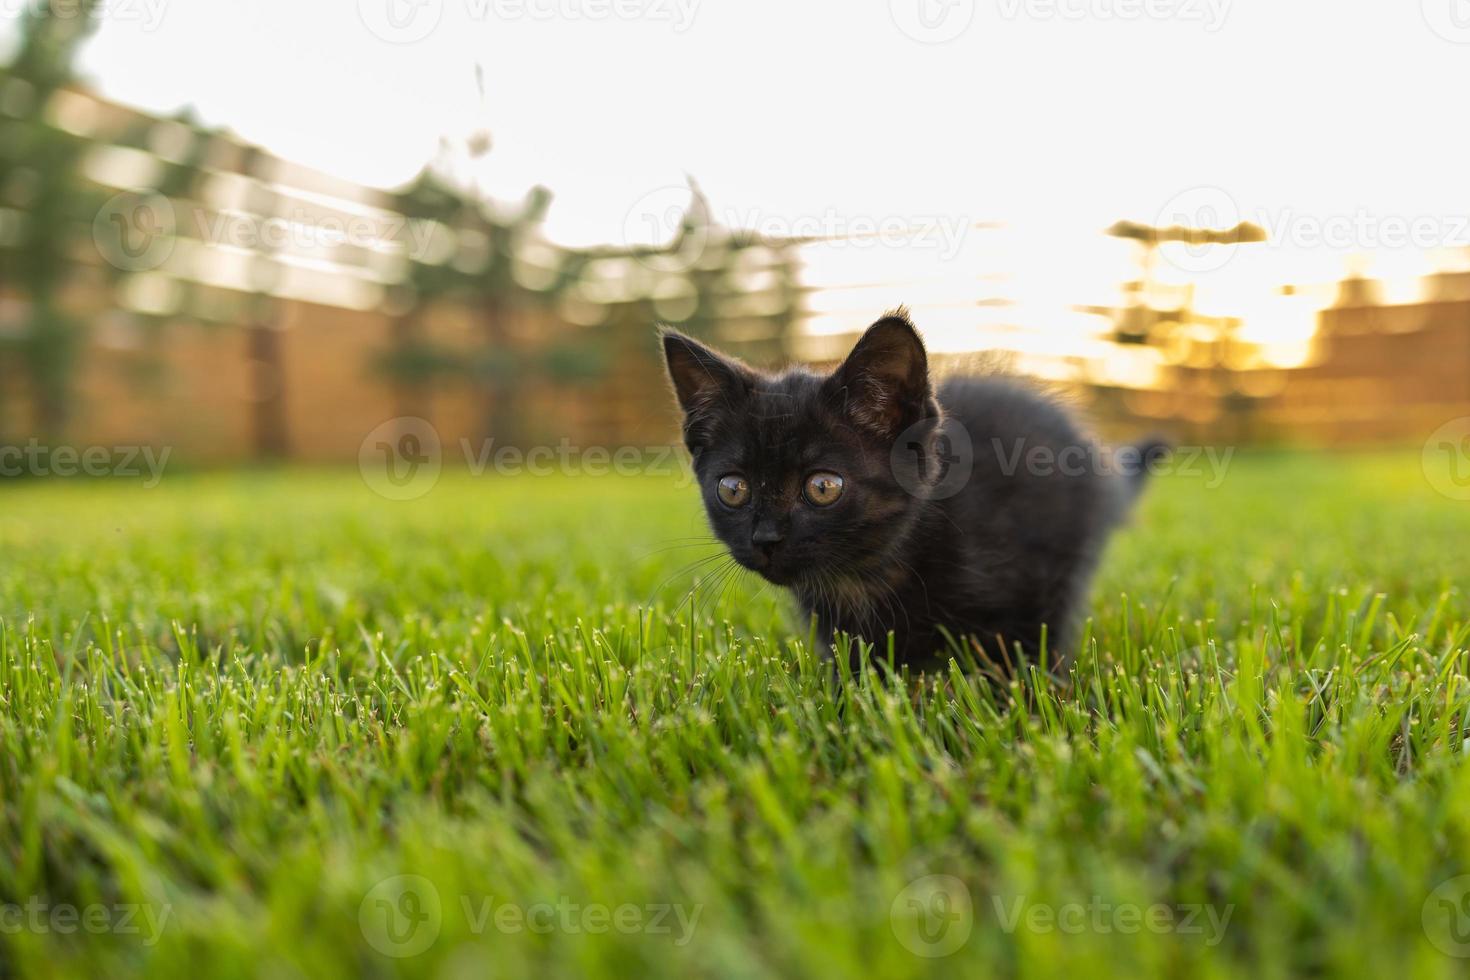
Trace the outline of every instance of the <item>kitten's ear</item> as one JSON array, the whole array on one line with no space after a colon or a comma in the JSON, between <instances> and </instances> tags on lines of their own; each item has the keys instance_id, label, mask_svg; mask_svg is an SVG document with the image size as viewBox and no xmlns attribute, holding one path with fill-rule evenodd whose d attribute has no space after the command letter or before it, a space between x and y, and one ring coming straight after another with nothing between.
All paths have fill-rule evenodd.
<instances>
[{"instance_id":1,"label":"kitten's ear","mask_svg":"<svg viewBox=\"0 0 1470 980\"><path fill-rule=\"evenodd\" d=\"M667 370L678 401L684 413L684 429L686 441L692 450L697 449L699 424L722 407L731 407L748 388L752 376L750 370L737 360L725 357L689 337L670 329L661 332Z\"/></svg>"},{"instance_id":2,"label":"kitten's ear","mask_svg":"<svg viewBox=\"0 0 1470 980\"><path fill-rule=\"evenodd\" d=\"M938 406L932 395L924 346L906 311L901 308L882 318L869 327L847 358L827 382L830 392L854 423L882 438L894 438L906 428L922 419L939 415Z\"/></svg>"}]
</instances>

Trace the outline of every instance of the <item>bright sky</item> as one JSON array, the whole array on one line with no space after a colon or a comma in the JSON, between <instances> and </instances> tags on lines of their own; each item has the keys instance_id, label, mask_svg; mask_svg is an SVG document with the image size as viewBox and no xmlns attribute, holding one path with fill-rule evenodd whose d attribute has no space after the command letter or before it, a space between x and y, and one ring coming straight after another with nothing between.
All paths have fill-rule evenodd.
<instances>
[{"instance_id":1,"label":"bright sky","mask_svg":"<svg viewBox=\"0 0 1470 980\"><path fill-rule=\"evenodd\" d=\"M434 153L440 138L487 128L495 137L481 186L510 199L539 182L556 192L546 230L563 244L619 242L638 235L633 217L646 195L696 177L719 220L779 230L860 229L864 222L1005 221L1007 273L1030 269L1038 293L1061 262L1080 285L1102 229L1117 219L1248 218L1268 226L1274 241L1224 271L1264 282L1335 280L1355 252L1369 253L1372 272L1399 277L1457 260L1450 246L1470 246L1470 134L1463 103L1470 86L1470 0L451 0L108 0L104 27L84 51L83 70L111 98L163 113L191 103L208 123L225 125L282 156L365 183L391 185L408 179ZM1220 271L1184 261L1183 273L1207 277ZM6 15L41 0L0 0ZM1419 221L1412 248L1391 242ZM1097 277L1116 284L1118 266Z\"/></svg>"}]
</instances>

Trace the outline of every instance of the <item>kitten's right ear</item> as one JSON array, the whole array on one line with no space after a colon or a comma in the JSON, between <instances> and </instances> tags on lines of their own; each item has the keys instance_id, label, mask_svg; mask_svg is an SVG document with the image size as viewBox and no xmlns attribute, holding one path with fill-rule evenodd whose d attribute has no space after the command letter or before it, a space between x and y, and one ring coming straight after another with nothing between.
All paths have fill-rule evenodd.
<instances>
[{"instance_id":1,"label":"kitten's right ear","mask_svg":"<svg viewBox=\"0 0 1470 980\"><path fill-rule=\"evenodd\" d=\"M933 397L923 342L904 308L900 307L886 315L869 327L847 358L825 384L853 422L863 429L884 439L893 439L907 427L923 419L939 417L939 408Z\"/></svg>"},{"instance_id":2,"label":"kitten's right ear","mask_svg":"<svg viewBox=\"0 0 1470 980\"><path fill-rule=\"evenodd\" d=\"M752 376L749 369L739 362L716 352L685 335L670 329L661 332L667 370L678 401L685 415L684 430L691 449L695 448L692 436L697 422L722 405L731 406L747 389Z\"/></svg>"}]
</instances>

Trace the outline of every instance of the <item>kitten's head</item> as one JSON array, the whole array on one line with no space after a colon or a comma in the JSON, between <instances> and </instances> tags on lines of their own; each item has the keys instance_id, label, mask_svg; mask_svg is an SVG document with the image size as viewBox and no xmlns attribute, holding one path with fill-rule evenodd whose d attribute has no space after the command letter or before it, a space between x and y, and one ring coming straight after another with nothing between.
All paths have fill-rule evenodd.
<instances>
[{"instance_id":1,"label":"kitten's head","mask_svg":"<svg viewBox=\"0 0 1470 980\"><path fill-rule=\"evenodd\" d=\"M874 322L838 370L825 376L797 368L778 375L762 373L672 330L662 334L667 366L683 414L683 433L712 528L739 563L775 583L799 588L860 577L881 565L912 526L923 501L898 482L890 459L900 436L911 452L931 454L941 413L932 393L923 344L903 309Z\"/></svg>"}]
</instances>

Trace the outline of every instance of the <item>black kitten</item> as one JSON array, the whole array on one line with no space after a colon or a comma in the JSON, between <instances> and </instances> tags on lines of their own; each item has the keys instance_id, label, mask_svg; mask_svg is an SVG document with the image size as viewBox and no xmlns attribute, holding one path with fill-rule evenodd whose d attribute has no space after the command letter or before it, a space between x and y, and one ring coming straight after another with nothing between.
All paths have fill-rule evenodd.
<instances>
[{"instance_id":1,"label":"black kitten","mask_svg":"<svg viewBox=\"0 0 1470 980\"><path fill-rule=\"evenodd\" d=\"M925 349L902 308L872 324L843 364L829 377L796 368L778 375L763 374L671 330L662 335L668 371L684 414L683 431L712 528L740 564L793 591L807 615L815 615L824 642L838 630L872 642L885 657L890 633L898 660L920 666L936 664L950 636L979 646L995 664L1010 663L1013 649L1035 657L1046 626L1051 662L1065 659L1101 546L1136 494L1147 462L1161 447L1131 448L1120 455L1131 466L1113 466L1062 408L1018 382L997 378L956 378L931 388Z\"/></svg>"}]
</instances>

